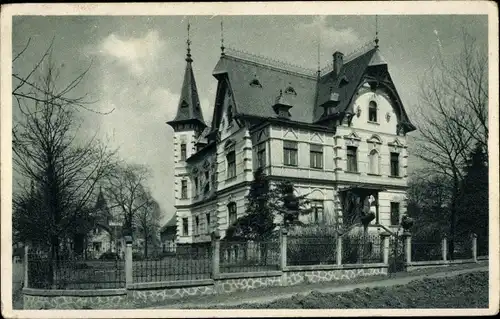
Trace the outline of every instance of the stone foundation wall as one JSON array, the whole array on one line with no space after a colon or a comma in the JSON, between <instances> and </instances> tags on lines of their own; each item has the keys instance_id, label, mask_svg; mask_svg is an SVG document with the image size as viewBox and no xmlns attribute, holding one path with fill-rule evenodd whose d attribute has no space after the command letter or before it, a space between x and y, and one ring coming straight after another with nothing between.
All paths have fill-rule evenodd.
<instances>
[{"instance_id":1,"label":"stone foundation wall","mask_svg":"<svg viewBox=\"0 0 500 319\"><path fill-rule=\"evenodd\" d=\"M66 291L60 291L24 289L24 309L109 309L130 308L136 302L152 302L165 301L192 296L220 294L226 294L238 291L245 291L267 287L286 286L297 285L303 283L314 283L339 280L349 280L359 277L368 276L387 275L387 265L360 265L348 267L331 265L317 266L298 266L290 267L284 271L276 271L265 273L242 273L220 274L213 280L203 280L198 283L194 282L145 283L135 284L122 292L116 292L111 295L97 295L104 292L98 290L88 291L80 291L80 295L68 295ZM73 291L72 294L78 293L78 291Z\"/></svg>"},{"instance_id":2,"label":"stone foundation wall","mask_svg":"<svg viewBox=\"0 0 500 319\"><path fill-rule=\"evenodd\" d=\"M23 299L23 308L31 310L50 309L107 309L128 308L129 301L126 295L116 296L51 296L29 295L24 294Z\"/></svg>"}]
</instances>

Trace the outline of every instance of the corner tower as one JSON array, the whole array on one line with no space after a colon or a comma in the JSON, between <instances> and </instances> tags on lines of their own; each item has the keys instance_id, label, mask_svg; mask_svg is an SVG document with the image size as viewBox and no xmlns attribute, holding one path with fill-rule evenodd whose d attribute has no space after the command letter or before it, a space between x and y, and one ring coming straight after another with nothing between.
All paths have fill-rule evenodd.
<instances>
[{"instance_id":1,"label":"corner tower","mask_svg":"<svg viewBox=\"0 0 500 319\"><path fill-rule=\"evenodd\" d=\"M192 66L193 60L191 54L189 34L190 25L188 23L187 55L185 60L186 64L185 73L176 115L174 120L166 122L174 129L174 136L173 151L174 155L175 203L178 219L178 232L181 227L179 224L179 215L187 215L187 212L181 213L179 207L190 203L191 193L191 181L188 177L188 172L186 164L186 159L193 155L196 151L196 142L203 131L207 126L204 121Z\"/></svg>"}]
</instances>

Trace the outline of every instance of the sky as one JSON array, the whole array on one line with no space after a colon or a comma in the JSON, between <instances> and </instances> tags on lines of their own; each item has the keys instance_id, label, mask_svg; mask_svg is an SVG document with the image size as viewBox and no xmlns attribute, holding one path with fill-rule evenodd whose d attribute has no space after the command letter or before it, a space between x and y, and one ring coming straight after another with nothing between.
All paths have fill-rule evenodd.
<instances>
[{"instance_id":1,"label":"sky","mask_svg":"<svg viewBox=\"0 0 500 319\"><path fill-rule=\"evenodd\" d=\"M77 75L91 64L89 73L78 92L88 93L90 100L97 101L90 107L101 112L114 111L107 115L100 115L90 112L82 112L83 123L81 132L90 136L97 132L100 137L108 140L112 147L118 147L120 157L128 162L147 165L153 173L148 186L164 211L163 224L175 213L173 194L173 130L165 122L173 119L178 103L185 65L187 25L189 19L193 65L205 121L211 121L217 83L212 73L220 55L221 37L220 16L18 16L13 18L12 45L14 54L22 49L30 37L30 47L13 66L13 72L27 75L54 37L54 58L62 68L62 79ZM320 66L324 67L331 62L333 52L340 51L348 55L375 38L376 16L267 16L224 16L224 46L291 63L315 70L318 63L318 42L320 49ZM419 128L414 113L418 101L420 81L424 79L438 52L449 59L460 49L463 28L477 39L477 44L486 48L488 41L487 16L447 15L384 15L378 17L379 47L389 66L389 70L412 122ZM421 165L411 154L410 144L410 172Z\"/></svg>"}]
</instances>

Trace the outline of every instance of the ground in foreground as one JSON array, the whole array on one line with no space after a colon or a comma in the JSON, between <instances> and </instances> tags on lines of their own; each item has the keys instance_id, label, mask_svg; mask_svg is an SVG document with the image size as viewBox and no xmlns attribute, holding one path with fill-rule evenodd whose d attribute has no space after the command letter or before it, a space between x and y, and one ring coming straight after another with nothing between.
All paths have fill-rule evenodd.
<instances>
[{"instance_id":1,"label":"ground in foreground","mask_svg":"<svg viewBox=\"0 0 500 319\"><path fill-rule=\"evenodd\" d=\"M263 304L244 304L236 306L211 306L212 309L228 308L239 309L305 309L380 308L488 308L488 272L477 272L442 278L428 278L413 281L405 285L389 287L381 287L358 289L349 292L335 293L322 293L313 291L307 295L296 295L290 298L277 300Z\"/></svg>"}]
</instances>

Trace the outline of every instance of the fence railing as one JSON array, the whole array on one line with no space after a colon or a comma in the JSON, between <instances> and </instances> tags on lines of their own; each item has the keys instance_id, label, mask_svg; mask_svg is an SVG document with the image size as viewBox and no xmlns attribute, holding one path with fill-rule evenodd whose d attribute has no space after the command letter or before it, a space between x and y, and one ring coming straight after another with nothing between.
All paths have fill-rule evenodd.
<instances>
[{"instance_id":1,"label":"fence railing","mask_svg":"<svg viewBox=\"0 0 500 319\"><path fill-rule=\"evenodd\" d=\"M336 245L337 241L335 237L293 236L295 237L288 237L287 242L287 265L310 265L333 264L337 264L337 249Z\"/></svg>"},{"instance_id":2,"label":"fence railing","mask_svg":"<svg viewBox=\"0 0 500 319\"><path fill-rule=\"evenodd\" d=\"M280 245L278 241L255 241L243 242L221 241L220 245L219 272L222 273L249 272L256 272L263 271L278 270L280 266Z\"/></svg>"},{"instance_id":3,"label":"fence railing","mask_svg":"<svg viewBox=\"0 0 500 319\"><path fill-rule=\"evenodd\" d=\"M406 265L412 266L410 262L441 261L447 263L450 258L449 243L444 237L441 242L433 241L412 240L410 234L404 233L400 236L388 233L362 233L325 236L288 236L284 230L276 240L238 242L222 240L214 235L211 242L199 247L179 245L174 252L143 260L134 260L131 244L127 243L126 251L124 259L108 260L57 260L53 262L48 254L29 253L29 247L25 248L25 287L44 289L107 289L128 287L129 284L138 283L199 280L216 278L219 274L284 270L289 266L304 266L383 263L388 265L390 271L404 270ZM454 241L454 260L463 259L477 261L477 236Z\"/></svg>"},{"instance_id":4,"label":"fence railing","mask_svg":"<svg viewBox=\"0 0 500 319\"><path fill-rule=\"evenodd\" d=\"M190 280L207 279L211 277L211 268L212 264L210 247L205 248L185 249L175 253L167 255L161 258L151 259L146 259L138 261L133 261L132 270L133 282L154 282L167 281Z\"/></svg>"},{"instance_id":5,"label":"fence railing","mask_svg":"<svg viewBox=\"0 0 500 319\"><path fill-rule=\"evenodd\" d=\"M353 236L345 236L342 241L342 259L343 263L349 264L364 263L379 263L383 261L383 249L381 244L381 240L380 236L371 234L364 235L362 234L358 234Z\"/></svg>"},{"instance_id":6,"label":"fence railing","mask_svg":"<svg viewBox=\"0 0 500 319\"><path fill-rule=\"evenodd\" d=\"M433 261L442 260L443 256L442 251L442 241L412 241L411 246L412 250L411 254L412 260L417 261Z\"/></svg>"},{"instance_id":7,"label":"fence railing","mask_svg":"<svg viewBox=\"0 0 500 319\"><path fill-rule=\"evenodd\" d=\"M49 258L36 255L32 255L27 258L29 258L28 269L29 283L31 288L50 289L103 289L120 288L125 287L125 265L123 260L56 260L52 262Z\"/></svg>"}]
</instances>

